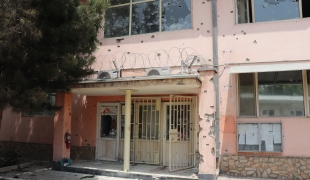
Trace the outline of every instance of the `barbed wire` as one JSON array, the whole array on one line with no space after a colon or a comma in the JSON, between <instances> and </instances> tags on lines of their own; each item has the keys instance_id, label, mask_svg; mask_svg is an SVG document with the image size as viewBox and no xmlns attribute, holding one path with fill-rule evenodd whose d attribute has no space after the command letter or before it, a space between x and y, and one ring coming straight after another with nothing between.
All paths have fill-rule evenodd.
<instances>
[{"instance_id":1,"label":"barbed wire","mask_svg":"<svg viewBox=\"0 0 310 180\"><path fill-rule=\"evenodd\" d=\"M193 48L187 47L183 48L173 47L168 50L160 49L156 51L151 51L147 53L140 53L124 51L117 51L113 53L107 54L101 54L96 57L96 62L92 67L96 70L100 71L105 70L116 70L113 61L118 65L117 69L130 69L143 68L166 67L180 67L182 63L187 66L191 63L195 56L197 57L197 61L193 63L194 66L207 67L212 64L211 60L204 57L195 51Z\"/></svg>"}]
</instances>

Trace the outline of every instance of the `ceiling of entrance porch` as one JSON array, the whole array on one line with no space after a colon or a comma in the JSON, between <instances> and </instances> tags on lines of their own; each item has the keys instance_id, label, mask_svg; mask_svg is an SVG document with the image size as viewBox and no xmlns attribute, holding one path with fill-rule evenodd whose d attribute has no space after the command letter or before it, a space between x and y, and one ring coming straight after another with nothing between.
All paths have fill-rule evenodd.
<instances>
[{"instance_id":1,"label":"ceiling of entrance porch","mask_svg":"<svg viewBox=\"0 0 310 180\"><path fill-rule=\"evenodd\" d=\"M103 96L124 95L126 90L132 90L132 95L149 95L172 94L196 94L200 91L201 82L198 76L196 74L195 76L181 77L175 76L171 77L167 76L163 77L134 78L121 78L116 80L100 81L87 81L78 83L71 86L71 92L77 94L92 96Z\"/></svg>"}]
</instances>

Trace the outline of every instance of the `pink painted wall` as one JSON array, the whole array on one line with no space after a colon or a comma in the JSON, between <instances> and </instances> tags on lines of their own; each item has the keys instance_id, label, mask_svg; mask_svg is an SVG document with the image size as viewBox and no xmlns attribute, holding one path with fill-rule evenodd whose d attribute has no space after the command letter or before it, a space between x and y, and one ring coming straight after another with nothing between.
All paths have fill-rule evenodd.
<instances>
[{"instance_id":1,"label":"pink painted wall","mask_svg":"<svg viewBox=\"0 0 310 180\"><path fill-rule=\"evenodd\" d=\"M72 107L72 123L71 121L72 127L72 145L75 146L92 146L92 147L96 145L96 138L97 114L97 110L98 102L124 102L124 96L103 97L87 96L74 94L73 96Z\"/></svg>"},{"instance_id":2,"label":"pink painted wall","mask_svg":"<svg viewBox=\"0 0 310 180\"><path fill-rule=\"evenodd\" d=\"M215 125L214 120L214 116L215 110L213 107L215 106L215 93L214 88L215 88L213 79L215 71L204 71L200 73L202 81L201 87L199 95L199 104L198 102L199 108L199 129L200 127L199 136L199 141L198 139L199 145L200 160L199 173L202 174L214 174L216 169L216 149L215 136L215 131L211 132L211 127ZM214 134L213 136L209 134Z\"/></svg>"},{"instance_id":3,"label":"pink painted wall","mask_svg":"<svg viewBox=\"0 0 310 180\"><path fill-rule=\"evenodd\" d=\"M11 112L11 109L7 109L3 111L3 117L0 132L0 141L26 142L31 143L36 143L53 144L53 117L22 117L20 113L15 113Z\"/></svg>"},{"instance_id":4,"label":"pink painted wall","mask_svg":"<svg viewBox=\"0 0 310 180\"><path fill-rule=\"evenodd\" d=\"M308 128L310 124L309 118L304 117L280 118L237 118L237 110L236 91L237 89L236 76L229 73L229 66L239 64L251 64L275 62L293 62L309 60L310 54L309 47L310 25L310 18L257 23L245 24L235 24L235 11L234 1L228 0L218 1L219 55L220 73L220 110L221 116L220 120L221 134L220 140L221 144L221 154L238 154L237 150L236 129L236 122L282 122L283 130L283 153L270 153L266 155L291 156L310 156L310 144L307 139L310 135ZM264 155L266 153L247 153L250 154ZM245 61L248 57L249 61Z\"/></svg>"},{"instance_id":5,"label":"pink painted wall","mask_svg":"<svg viewBox=\"0 0 310 180\"><path fill-rule=\"evenodd\" d=\"M211 2L203 0L192 0L192 29L184 30L179 30L167 32L160 32L145 34L120 37L104 39L102 31L99 35L99 39L102 44L94 55L97 56L97 62L92 66L97 70L109 70L114 68L112 61L115 60L118 66L123 65L123 69L130 69L150 67L177 66L181 66L181 60L186 58L190 55L200 55L205 61L205 63L212 63L208 59L213 59L212 50L212 37ZM119 43L117 43L116 39L120 39L125 38ZM155 38L151 38L153 34ZM160 56L157 56L159 52Z\"/></svg>"}]
</instances>

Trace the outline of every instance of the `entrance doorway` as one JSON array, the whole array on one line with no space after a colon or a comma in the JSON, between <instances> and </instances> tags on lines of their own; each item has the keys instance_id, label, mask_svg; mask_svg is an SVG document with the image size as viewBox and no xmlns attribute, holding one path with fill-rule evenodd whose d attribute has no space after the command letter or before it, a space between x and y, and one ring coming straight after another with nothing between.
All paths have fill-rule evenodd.
<instances>
[{"instance_id":1,"label":"entrance doorway","mask_svg":"<svg viewBox=\"0 0 310 180\"><path fill-rule=\"evenodd\" d=\"M189 96L172 96L159 98L146 97L132 98L131 126L130 149L130 162L152 164L168 166L170 171L174 171L193 167L195 163L194 153L197 149L197 104L197 97ZM115 161L123 159L124 145L124 123L125 115L124 104L120 103L99 103L97 143L96 158L103 160L111 160ZM168 101L161 103L161 99Z\"/></svg>"},{"instance_id":2,"label":"entrance doorway","mask_svg":"<svg viewBox=\"0 0 310 180\"><path fill-rule=\"evenodd\" d=\"M105 160L116 161L118 160L118 153L117 155L119 144L119 135L118 137L119 131L119 104L117 103L114 104L110 103L99 103L99 109L97 125L97 139L96 158L101 160Z\"/></svg>"},{"instance_id":3,"label":"entrance doorway","mask_svg":"<svg viewBox=\"0 0 310 180\"><path fill-rule=\"evenodd\" d=\"M164 132L163 143L163 165L169 166L169 171L175 171L189 168L194 167L195 163L195 154L197 143L197 136L195 136L197 129L197 108L196 104L197 100L196 97L188 96L190 97L182 96L170 96L170 102L163 103L163 128Z\"/></svg>"}]
</instances>

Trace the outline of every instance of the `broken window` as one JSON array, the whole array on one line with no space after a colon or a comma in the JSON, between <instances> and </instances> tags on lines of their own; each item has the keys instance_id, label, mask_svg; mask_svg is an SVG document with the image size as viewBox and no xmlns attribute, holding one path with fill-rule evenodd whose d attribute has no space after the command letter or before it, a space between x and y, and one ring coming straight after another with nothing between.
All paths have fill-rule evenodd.
<instances>
[{"instance_id":1,"label":"broken window","mask_svg":"<svg viewBox=\"0 0 310 180\"><path fill-rule=\"evenodd\" d=\"M132 0L132 2L129 0L111 0L111 7L106 11L105 18L105 24L104 37L106 38L140 34L183 29L187 29L191 28L192 24L191 17L191 0Z\"/></svg>"},{"instance_id":2,"label":"broken window","mask_svg":"<svg viewBox=\"0 0 310 180\"><path fill-rule=\"evenodd\" d=\"M110 8L106 11L105 18L106 19L105 24L104 37L108 38L111 37L116 37L129 35L129 22L130 6L128 5L126 6L122 6L118 7Z\"/></svg>"},{"instance_id":3,"label":"broken window","mask_svg":"<svg viewBox=\"0 0 310 180\"><path fill-rule=\"evenodd\" d=\"M158 0L153 2L148 2L136 4L133 4L132 9L132 14L131 33L132 35L148 33L157 32L159 31L159 2Z\"/></svg>"},{"instance_id":4,"label":"broken window","mask_svg":"<svg viewBox=\"0 0 310 180\"><path fill-rule=\"evenodd\" d=\"M101 137L116 138L117 136L117 116L115 115L102 115L101 118Z\"/></svg>"},{"instance_id":5,"label":"broken window","mask_svg":"<svg viewBox=\"0 0 310 180\"><path fill-rule=\"evenodd\" d=\"M162 3L162 31L169 31L174 30L187 29L191 28L192 23L191 20L191 1L189 0L163 0Z\"/></svg>"},{"instance_id":6,"label":"broken window","mask_svg":"<svg viewBox=\"0 0 310 180\"><path fill-rule=\"evenodd\" d=\"M236 0L237 14L237 24L256 22L275 21L279 20L296 19L304 17L310 17L309 5L310 5L309 1L291 0ZM302 7L302 9L299 8Z\"/></svg>"}]
</instances>

